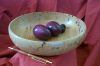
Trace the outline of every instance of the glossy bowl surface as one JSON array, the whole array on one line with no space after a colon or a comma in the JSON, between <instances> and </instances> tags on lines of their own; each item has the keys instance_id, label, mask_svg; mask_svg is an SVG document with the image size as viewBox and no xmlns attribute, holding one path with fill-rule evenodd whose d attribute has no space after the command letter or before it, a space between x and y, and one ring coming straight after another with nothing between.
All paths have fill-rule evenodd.
<instances>
[{"instance_id":1,"label":"glossy bowl surface","mask_svg":"<svg viewBox=\"0 0 100 66\"><path fill-rule=\"evenodd\" d=\"M69 14L62 13L56 12L33 12L35 13L30 13L22 15L18 17L11 21L11 23L9 25L8 32L9 30L9 35L12 41L16 46L22 50L32 54L46 56L50 56L59 55L70 51L76 48L81 44L85 37L86 31L86 26L84 22L80 19L76 17ZM50 40L46 41L42 41L35 38L33 34L33 29L35 25L40 24L46 25L48 21L55 21L59 23L60 24L64 24L66 25L66 29L65 32L56 37L52 37Z\"/></svg>"}]
</instances>

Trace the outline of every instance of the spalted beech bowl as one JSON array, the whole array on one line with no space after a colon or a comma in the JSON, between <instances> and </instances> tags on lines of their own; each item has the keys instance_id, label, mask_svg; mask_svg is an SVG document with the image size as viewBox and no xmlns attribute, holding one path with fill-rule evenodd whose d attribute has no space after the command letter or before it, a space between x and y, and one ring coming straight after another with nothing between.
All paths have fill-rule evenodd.
<instances>
[{"instance_id":1,"label":"spalted beech bowl","mask_svg":"<svg viewBox=\"0 0 100 66\"><path fill-rule=\"evenodd\" d=\"M32 54L46 56L51 56L58 55L71 51L71 50L76 48L81 44L85 37L86 31L86 26L84 22L80 19L76 17L69 14L62 13L56 12L33 12L35 13L31 13L25 14L16 18L14 20L13 19L9 25L8 31L9 29L9 35L12 41L16 46L22 50ZM33 30L34 26L38 24L42 24L44 25L49 21L55 21L59 23L60 24L64 24L66 25L66 29L65 32L56 37L52 37L51 39L47 41L43 41L36 39L36 38L33 34Z\"/></svg>"}]
</instances>

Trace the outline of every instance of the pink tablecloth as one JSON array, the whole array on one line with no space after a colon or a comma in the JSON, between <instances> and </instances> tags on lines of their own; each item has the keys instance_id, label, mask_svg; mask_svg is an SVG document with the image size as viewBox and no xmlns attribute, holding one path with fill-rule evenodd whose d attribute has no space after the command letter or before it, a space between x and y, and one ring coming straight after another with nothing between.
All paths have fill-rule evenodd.
<instances>
[{"instance_id":1,"label":"pink tablecloth","mask_svg":"<svg viewBox=\"0 0 100 66\"><path fill-rule=\"evenodd\" d=\"M100 0L0 0L0 66L53 66L51 65L45 65L30 59L30 58L21 54L18 53L14 54L16 53L12 51L7 48L9 46L14 46L14 45L11 41L8 35L7 30L8 25L11 20L20 15L31 12L44 11L54 11L68 13L76 16L84 20L87 26L87 36L84 42L77 48L73 50L68 53L59 56L51 57L46 57L50 60L54 62L54 66L100 66L100 62L99 64L100 58L100 29L99 31L100 25Z\"/></svg>"}]
</instances>

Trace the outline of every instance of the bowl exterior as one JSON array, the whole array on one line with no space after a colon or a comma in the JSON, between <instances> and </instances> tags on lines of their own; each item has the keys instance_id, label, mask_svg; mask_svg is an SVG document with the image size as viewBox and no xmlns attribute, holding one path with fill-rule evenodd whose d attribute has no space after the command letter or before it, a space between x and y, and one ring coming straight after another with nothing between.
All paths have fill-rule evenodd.
<instances>
[{"instance_id":1,"label":"bowl exterior","mask_svg":"<svg viewBox=\"0 0 100 66\"><path fill-rule=\"evenodd\" d=\"M81 35L71 39L71 40L62 41L48 42L43 41L37 42L39 41L35 42L37 41L32 41L24 39L23 39L19 37L14 34L13 33L9 28L9 35L14 44L19 48L24 51L32 54L46 56L51 56L63 54L72 50L76 48L81 44L84 39L85 35L85 33Z\"/></svg>"},{"instance_id":2,"label":"bowl exterior","mask_svg":"<svg viewBox=\"0 0 100 66\"><path fill-rule=\"evenodd\" d=\"M66 36L64 40L54 41L48 41L50 42L46 41L37 41L25 39L17 35L11 30L11 26L15 27L16 24L14 25L11 23L15 22L14 20L9 24L8 33L9 31L9 35L12 41L17 47L26 52L33 54L45 56L51 56L63 54L72 50L76 48L81 44L84 39L86 35L86 28L85 23L80 20L78 21L83 23L80 23L76 24L80 26L78 27L82 27L82 32L79 32L81 33L77 36L73 37L69 39L67 38L66 40ZM23 21L22 24L24 27L26 25L23 25L23 23L26 21L23 19L21 20ZM31 13L31 16L28 17L33 17ZM71 18L74 18L72 15ZM16 20L16 23L18 23L17 20ZM66 22L66 18L65 16L65 20ZM39 14L38 14L38 15L42 16ZM64 17L63 14L62 17ZM63 19L60 20L63 21ZM66 15L65 13L64 15ZM38 18L40 18L39 16ZM47 19L49 19L48 17ZM75 19L77 19L76 17ZM73 21L75 21L74 19Z\"/></svg>"}]
</instances>

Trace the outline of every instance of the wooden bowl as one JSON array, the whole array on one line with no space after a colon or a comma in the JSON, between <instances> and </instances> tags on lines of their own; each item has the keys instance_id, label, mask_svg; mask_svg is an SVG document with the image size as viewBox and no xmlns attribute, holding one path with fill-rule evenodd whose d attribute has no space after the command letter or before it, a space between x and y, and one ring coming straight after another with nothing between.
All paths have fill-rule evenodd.
<instances>
[{"instance_id":1,"label":"wooden bowl","mask_svg":"<svg viewBox=\"0 0 100 66\"><path fill-rule=\"evenodd\" d=\"M71 50L76 48L81 44L85 37L86 31L86 26L84 22L80 19L76 17L69 14L62 13L56 12L35 12L33 13L25 14L16 18L14 20L13 19L9 25L8 31L9 29L9 35L12 41L16 46L22 50L32 54L46 56L51 56L58 55L71 51ZM46 41L42 41L35 38L33 34L33 30L34 26L38 24L42 24L44 25L49 21L53 21L51 20L56 21L60 24L65 24L66 26L66 31L58 36L56 37L52 37L50 40Z\"/></svg>"}]
</instances>

